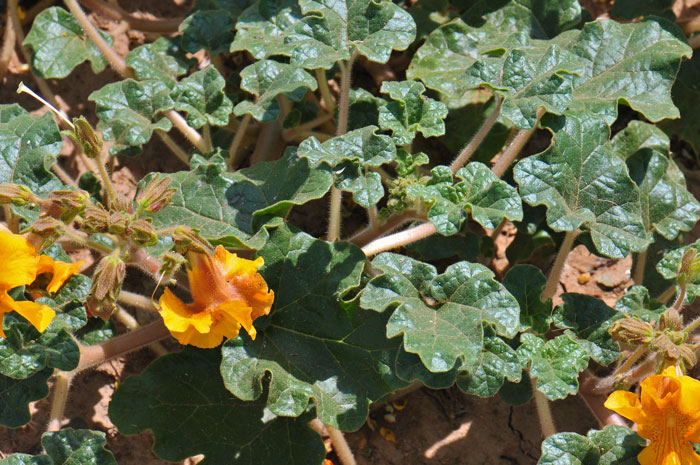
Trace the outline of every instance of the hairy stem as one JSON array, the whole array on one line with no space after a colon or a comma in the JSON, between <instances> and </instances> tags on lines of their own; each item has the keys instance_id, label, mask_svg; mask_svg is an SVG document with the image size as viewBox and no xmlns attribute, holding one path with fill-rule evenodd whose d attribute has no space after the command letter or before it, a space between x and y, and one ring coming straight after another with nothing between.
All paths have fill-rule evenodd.
<instances>
[{"instance_id":1,"label":"hairy stem","mask_svg":"<svg viewBox=\"0 0 700 465\"><path fill-rule=\"evenodd\" d=\"M135 318L123 308L119 307L116 313L115 312L115 317L126 327L130 330L135 330L140 328L141 326ZM155 355L160 356L166 355L170 352L162 346L163 345L158 342L154 342L148 347Z\"/></svg>"},{"instance_id":2,"label":"hairy stem","mask_svg":"<svg viewBox=\"0 0 700 465\"><path fill-rule=\"evenodd\" d=\"M633 276L633 280L636 285L643 285L644 272L646 264L647 255L648 249L642 252L638 253L636 258L637 258L634 269Z\"/></svg>"},{"instance_id":3,"label":"hairy stem","mask_svg":"<svg viewBox=\"0 0 700 465\"><path fill-rule=\"evenodd\" d=\"M111 178L106 168L102 154L99 154L95 159L98 167L99 173L103 183L106 193L108 207L113 205L117 197Z\"/></svg>"},{"instance_id":4,"label":"hairy stem","mask_svg":"<svg viewBox=\"0 0 700 465\"><path fill-rule=\"evenodd\" d=\"M580 376L580 387L578 394L584 402L593 416L596 418L601 428L607 425L612 425L627 426L627 424L621 416L606 408L604 405L607 395L598 395L593 393L588 389L583 388L592 381L595 382L595 377L587 370Z\"/></svg>"},{"instance_id":5,"label":"hairy stem","mask_svg":"<svg viewBox=\"0 0 700 465\"><path fill-rule=\"evenodd\" d=\"M325 70L320 68L313 70L315 71L315 75L321 95L321 97L325 105L326 109L331 116L335 113L335 101L331 93L329 88Z\"/></svg>"},{"instance_id":6,"label":"hairy stem","mask_svg":"<svg viewBox=\"0 0 700 465\"><path fill-rule=\"evenodd\" d=\"M334 449L342 465L356 465L356 461L352 452L342 432L335 428L329 425L325 425L330 439Z\"/></svg>"},{"instance_id":7,"label":"hairy stem","mask_svg":"<svg viewBox=\"0 0 700 465\"><path fill-rule=\"evenodd\" d=\"M79 189L78 185L74 179L57 163L54 163L51 168L54 173L64 184L69 185L74 188Z\"/></svg>"},{"instance_id":8,"label":"hairy stem","mask_svg":"<svg viewBox=\"0 0 700 465\"><path fill-rule=\"evenodd\" d=\"M328 226L327 241L333 242L338 240L340 238L341 228L341 214L342 192L332 184L329 196L329 219Z\"/></svg>"},{"instance_id":9,"label":"hairy stem","mask_svg":"<svg viewBox=\"0 0 700 465\"><path fill-rule=\"evenodd\" d=\"M204 153L211 153L213 149L212 148L211 131L209 123L205 123L202 128L202 142L206 148L206 152Z\"/></svg>"},{"instance_id":10,"label":"hairy stem","mask_svg":"<svg viewBox=\"0 0 700 465\"><path fill-rule=\"evenodd\" d=\"M492 172L499 178L503 176L503 175L511 165L536 130L534 126L532 129L524 130L519 131L505 150L499 157L492 168Z\"/></svg>"},{"instance_id":11,"label":"hairy stem","mask_svg":"<svg viewBox=\"0 0 700 465\"><path fill-rule=\"evenodd\" d=\"M560 276L569 253L573 245L575 239L578 234L578 230L576 231L567 231L564 240L561 245L551 270L545 287L542 293L541 300L544 301L551 299L554 295L558 287Z\"/></svg>"},{"instance_id":12,"label":"hairy stem","mask_svg":"<svg viewBox=\"0 0 700 465\"><path fill-rule=\"evenodd\" d=\"M368 258L381 252L400 247L417 241L425 238L435 233L436 230L432 223L424 223L403 231L384 237L374 240L361 249Z\"/></svg>"},{"instance_id":13,"label":"hairy stem","mask_svg":"<svg viewBox=\"0 0 700 465\"><path fill-rule=\"evenodd\" d=\"M489 133L499 116L502 104L502 99L500 96L496 96L497 104L496 108L484 122L477 132L463 149L450 166L453 174L466 164L470 158Z\"/></svg>"},{"instance_id":14,"label":"hairy stem","mask_svg":"<svg viewBox=\"0 0 700 465\"><path fill-rule=\"evenodd\" d=\"M676 291L676 286L672 285L656 298L654 300L663 304L665 304L675 295Z\"/></svg>"},{"instance_id":15,"label":"hairy stem","mask_svg":"<svg viewBox=\"0 0 700 465\"><path fill-rule=\"evenodd\" d=\"M679 294L671 307L675 308L679 313L681 309L686 296L687 290L687 286L685 285L681 285Z\"/></svg>"},{"instance_id":16,"label":"hairy stem","mask_svg":"<svg viewBox=\"0 0 700 465\"><path fill-rule=\"evenodd\" d=\"M110 254L114 251L107 246L99 242L93 241L88 238L81 235L76 231L70 228L67 228L63 235L67 239L80 245L95 250L104 254Z\"/></svg>"},{"instance_id":17,"label":"hairy stem","mask_svg":"<svg viewBox=\"0 0 700 465\"><path fill-rule=\"evenodd\" d=\"M16 41L16 36L13 21L8 20L6 23L3 38L2 48L0 50L0 82L2 82L7 71L14 52ZM7 7L7 18L9 19L12 14L10 7L12 2L8 2Z\"/></svg>"},{"instance_id":18,"label":"hairy stem","mask_svg":"<svg viewBox=\"0 0 700 465\"><path fill-rule=\"evenodd\" d=\"M350 238L349 241L361 246L361 247L382 236L402 226L408 222L415 221L424 221L426 217L420 216L416 210L406 210L400 214L396 214L391 216L387 219L373 226L369 225L365 228Z\"/></svg>"},{"instance_id":19,"label":"hairy stem","mask_svg":"<svg viewBox=\"0 0 700 465\"><path fill-rule=\"evenodd\" d=\"M251 120L251 114L246 113L243 117L229 149L228 167L230 171L234 170L240 165L241 161L239 156L237 156L238 149L245 135L247 129Z\"/></svg>"},{"instance_id":20,"label":"hairy stem","mask_svg":"<svg viewBox=\"0 0 700 465\"><path fill-rule=\"evenodd\" d=\"M64 414L71 383L75 372L67 372L57 371L55 377L55 383L53 389L53 398L52 398L50 414L47 426L47 432L55 432L61 430L61 423L64 418Z\"/></svg>"},{"instance_id":21,"label":"hairy stem","mask_svg":"<svg viewBox=\"0 0 700 465\"><path fill-rule=\"evenodd\" d=\"M534 378L531 378L532 389L533 389L536 408L542 432L542 436L546 438L555 434L556 430L550 407L549 400L536 387L536 382Z\"/></svg>"},{"instance_id":22,"label":"hairy stem","mask_svg":"<svg viewBox=\"0 0 700 465\"><path fill-rule=\"evenodd\" d=\"M122 290L117 298L118 303L152 312L156 310L156 306L153 300L140 294Z\"/></svg>"},{"instance_id":23,"label":"hairy stem","mask_svg":"<svg viewBox=\"0 0 700 465\"><path fill-rule=\"evenodd\" d=\"M178 145L175 142L165 131L158 129L155 130L156 133L167 147L171 150L176 157L177 158L189 167L189 158L186 152Z\"/></svg>"},{"instance_id":24,"label":"hairy stem","mask_svg":"<svg viewBox=\"0 0 700 465\"><path fill-rule=\"evenodd\" d=\"M197 150L204 154L208 153L203 137L196 130L189 126L184 118L177 112L171 109L163 112L163 115L170 120L173 124Z\"/></svg>"},{"instance_id":25,"label":"hairy stem","mask_svg":"<svg viewBox=\"0 0 700 465\"><path fill-rule=\"evenodd\" d=\"M694 320L685 327L684 330L687 334L692 334L699 326L700 328L700 318L697 318Z\"/></svg>"}]
</instances>

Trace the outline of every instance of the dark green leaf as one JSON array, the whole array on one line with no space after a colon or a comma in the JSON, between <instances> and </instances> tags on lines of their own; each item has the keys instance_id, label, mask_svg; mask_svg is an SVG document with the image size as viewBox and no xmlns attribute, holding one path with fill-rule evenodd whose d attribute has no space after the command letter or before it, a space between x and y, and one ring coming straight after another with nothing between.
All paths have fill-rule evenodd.
<instances>
[{"instance_id":1,"label":"dark green leaf","mask_svg":"<svg viewBox=\"0 0 700 465\"><path fill-rule=\"evenodd\" d=\"M56 432L47 432L42 437L42 446L55 465L118 465L112 453L105 448L106 442L105 433L96 431L86 430L75 430L71 428L67 428Z\"/></svg>"},{"instance_id":2,"label":"dark green leaf","mask_svg":"<svg viewBox=\"0 0 700 465\"><path fill-rule=\"evenodd\" d=\"M52 7L42 11L33 21L32 27L23 44L30 45L34 50L31 61L33 69L40 77L49 78L63 78L69 75L73 69L85 61L90 61L93 72L100 73L108 63L93 42L89 39L78 22L72 14L60 7ZM110 46L114 40L106 33L99 31L100 35Z\"/></svg>"},{"instance_id":3,"label":"dark green leaf","mask_svg":"<svg viewBox=\"0 0 700 465\"><path fill-rule=\"evenodd\" d=\"M348 132L370 126L379 126L378 115L381 107L385 104L385 100L374 95L362 88L350 89L348 120Z\"/></svg>"},{"instance_id":4,"label":"dark green leaf","mask_svg":"<svg viewBox=\"0 0 700 465\"><path fill-rule=\"evenodd\" d=\"M219 371L220 357L218 350L202 350L189 348L182 352L162 357L153 362L142 374L131 376L121 384L113 396L108 415L122 434L132 435L147 430L152 431L154 438L154 452L163 459L175 462L197 454L205 454L201 464L266 464L299 463L321 465L325 452L321 438L307 426L309 419L308 414L299 419L276 418L265 406L264 398L256 402L244 402L237 399L224 387Z\"/></svg>"},{"instance_id":5,"label":"dark green leaf","mask_svg":"<svg viewBox=\"0 0 700 465\"><path fill-rule=\"evenodd\" d=\"M419 381L431 389L445 389L453 385L459 370L459 363L452 369L446 372L433 373L425 366L418 355L400 349L396 359L396 373L398 377L407 382L412 383Z\"/></svg>"},{"instance_id":6,"label":"dark green leaf","mask_svg":"<svg viewBox=\"0 0 700 465\"><path fill-rule=\"evenodd\" d=\"M549 330L550 323L552 319L552 303L551 298L544 302L541 301L541 295L547 280L543 274L537 267L530 265L516 265L511 268L503 279L503 285L516 299L520 306L520 322L522 330L531 330L538 334L543 335Z\"/></svg>"},{"instance_id":7,"label":"dark green leaf","mask_svg":"<svg viewBox=\"0 0 700 465\"><path fill-rule=\"evenodd\" d=\"M609 135L609 129L601 119L587 114L579 114L547 120L554 133L552 144L546 151L521 161L515 166L513 175L520 188L522 199L531 205L547 205L547 224L556 231L575 231L581 228L588 229L597 250L603 255L615 258L623 258L631 251L643 251L649 242L642 219L638 188L629 176L625 165L620 158L612 154L610 144L606 145Z\"/></svg>"},{"instance_id":8,"label":"dark green leaf","mask_svg":"<svg viewBox=\"0 0 700 465\"><path fill-rule=\"evenodd\" d=\"M53 462L50 457L43 455L32 456L27 454L21 454L13 454L2 460L0 460L0 465L53 465Z\"/></svg>"},{"instance_id":9,"label":"dark green leaf","mask_svg":"<svg viewBox=\"0 0 700 465\"><path fill-rule=\"evenodd\" d=\"M446 133L440 139L456 156L471 140L485 121L496 108L495 98L484 102L473 102L459 109L451 109L445 121ZM473 154L470 160L485 163L489 163L504 145L508 137L510 127L497 122ZM447 105L451 107L451 101L447 100Z\"/></svg>"},{"instance_id":10,"label":"dark green leaf","mask_svg":"<svg viewBox=\"0 0 700 465\"><path fill-rule=\"evenodd\" d=\"M672 89L673 100L680 112L680 119L667 120L660 122L660 127L670 135L675 135L682 140L688 143L697 155L700 151L700 106L695 103L700 100L700 54L694 54L690 60L686 60L681 66L679 73Z\"/></svg>"},{"instance_id":11,"label":"dark green leaf","mask_svg":"<svg viewBox=\"0 0 700 465\"><path fill-rule=\"evenodd\" d=\"M0 374L0 425L15 428L23 425L30 421L29 403L47 397L49 393L47 381L54 371L52 368L47 368L25 379L14 379Z\"/></svg>"},{"instance_id":12,"label":"dark green leaf","mask_svg":"<svg viewBox=\"0 0 700 465\"><path fill-rule=\"evenodd\" d=\"M633 286L627 290L626 294L619 298L615 305L615 309L619 312L626 314L630 316L638 317L648 322L659 319L661 313L666 310L665 305L651 300L648 290L642 286Z\"/></svg>"},{"instance_id":13,"label":"dark green leaf","mask_svg":"<svg viewBox=\"0 0 700 465\"><path fill-rule=\"evenodd\" d=\"M439 260L456 256L461 260L468 261L475 261L480 252L480 238L474 232L467 232L466 234L450 236L432 235L426 238L405 246L410 255L413 255L422 260L427 261Z\"/></svg>"},{"instance_id":14,"label":"dark green leaf","mask_svg":"<svg viewBox=\"0 0 700 465\"><path fill-rule=\"evenodd\" d=\"M526 366L530 365L530 376L536 379L536 388L551 400L561 399L578 392L578 375L588 365L589 355L588 350L568 334L561 335L547 341L530 333L522 333L520 337L522 345L516 350L522 363Z\"/></svg>"},{"instance_id":15,"label":"dark green leaf","mask_svg":"<svg viewBox=\"0 0 700 465\"><path fill-rule=\"evenodd\" d=\"M522 378L519 383L513 383L506 380L498 393L501 400L502 400L507 404L516 406L525 404L531 400L533 393L532 383L527 371L523 371Z\"/></svg>"},{"instance_id":16,"label":"dark green leaf","mask_svg":"<svg viewBox=\"0 0 700 465\"><path fill-rule=\"evenodd\" d=\"M190 67L192 67L195 61L187 58L185 52L182 50L179 38L161 37L154 42L137 47L128 53L125 60L127 65L131 67L139 80L149 80L151 79L163 81L171 88L175 86L178 77L186 73Z\"/></svg>"},{"instance_id":17,"label":"dark green leaf","mask_svg":"<svg viewBox=\"0 0 700 465\"><path fill-rule=\"evenodd\" d=\"M675 21L675 16L672 10L673 0L616 0L613 4L610 12L613 17L625 20L633 20L641 17L656 16L665 17L671 21Z\"/></svg>"},{"instance_id":18,"label":"dark green leaf","mask_svg":"<svg viewBox=\"0 0 700 465\"><path fill-rule=\"evenodd\" d=\"M392 100L380 108L378 121L380 127L384 130L391 130L395 141L397 145L405 145L410 143L419 131L425 137L439 136L445 133L444 119L447 115L447 107L442 103L423 95L425 91L423 84L415 81L384 81L380 92L388 94Z\"/></svg>"},{"instance_id":19,"label":"dark green leaf","mask_svg":"<svg viewBox=\"0 0 700 465\"><path fill-rule=\"evenodd\" d=\"M195 53L201 49L206 49L213 55L228 52L234 37L234 29L238 16L253 3L252 0L197 0L188 17L180 24L179 31L183 33L182 40L184 49L188 52Z\"/></svg>"},{"instance_id":20,"label":"dark green leaf","mask_svg":"<svg viewBox=\"0 0 700 465\"><path fill-rule=\"evenodd\" d=\"M15 105L1 105L2 119L0 125L0 182L22 184L37 194L46 194L62 187L62 183L48 170L54 164L62 146L62 139L56 123L49 113L39 117L30 115Z\"/></svg>"},{"instance_id":21,"label":"dark green leaf","mask_svg":"<svg viewBox=\"0 0 700 465\"><path fill-rule=\"evenodd\" d=\"M176 109L187 113L187 124L197 129L208 123L215 126L224 126L228 124L230 114L233 110L233 104L224 92L225 83L224 79L214 66L209 66L202 70L194 73L179 82L171 95Z\"/></svg>"},{"instance_id":22,"label":"dark green leaf","mask_svg":"<svg viewBox=\"0 0 700 465\"><path fill-rule=\"evenodd\" d=\"M169 120L159 115L159 112L174 108L174 103L169 94L170 88L161 80L138 81L130 79L109 84L90 94L87 99L95 102L97 106L96 112L100 120L96 128L102 131L104 140L116 142L110 149L111 154L134 154L139 153L141 146L150 140L154 130L159 129L167 131L173 126Z\"/></svg>"},{"instance_id":23,"label":"dark green leaf","mask_svg":"<svg viewBox=\"0 0 700 465\"><path fill-rule=\"evenodd\" d=\"M293 101L300 101L308 90L314 90L318 87L316 80L309 74L303 70L291 65L280 63L270 60L257 62L245 68L241 73L241 87L255 96L255 102L245 100L236 105L234 112L238 117L249 112L256 120L264 122L274 120L280 112L279 96L283 96Z\"/></svg>"},{"instance_id":24,"label":"dark green leaf","mask_svg":"<svg viewBox=\"0 0 700 465\"><path fill-rule=\"evenodd\" d=\"M261 271L271 289L275 290L275 302L264 328L253 343L247 338L231 339L224 344L221 371L227 388L242 400L257 400L263 393L263 380L269 380L268 406L274 414L284 416L299 416L307 407L309 400L313 397L318 417L325 423L346 430L356 430L367 419L369 403L407 385L394 375L394 365L400 345L400 339L387 340L384 334L387 316L362 310L355 303L345 304L340 299L345 293L359 285L365 258L360 249L347 242L326 243L302 233L295 234L284 227L276 229L260 253L266 262Z\"/></svg>"},{"instance_id":25,"label":"dark green leaf","mask_svg":"<svg viewBox=\"0 0 700 465\"><path fill-rule=\"evenodd\" d=\"M637 456L641 451L645 441L633 431L626 427L615 425L608 425L602 430L592 430L588 432L587 437L574 433L558 433L546 439L542 445L542 455L537 465L638 465Z\"/></svg>"},{"instance_id":26,"label":"dark green leaf","mask_svg":"<svg viewBox=\"0 0 700 465\"><path fill-rule=\"evenodd\" d=\"M403 334L405 351L418 354L426 367L433 372L450 371L460 359L463 369L470 370L478 366L484 343L483 323L493 324L498 335L513 337L519 326L517 301L498 283L493 280L493 273L482 265L460 262L448 267L442 275L438 276L433 266L399 255L384 252L373 259L372 266L384 273L369 282L360 298L360 305L364 308L381 312L390 307L396 306L387 325L387 336L392 337Z\"/></svg>"},{"instance_id":27,"label":"dark green leaf","mask_svg":"<svg viewBox=\"0 0 700 465\"><path fill-rule=\"evenodd\" d=\"M290 55L294 47L293 43L285 44L285 33L290 27L299 22L303 15L298 0L257 0L241 14L236 25L236 34L230 50L231 52L247 50L257 59L263 59L275 55Z\"/></svg>"}]
</instances>

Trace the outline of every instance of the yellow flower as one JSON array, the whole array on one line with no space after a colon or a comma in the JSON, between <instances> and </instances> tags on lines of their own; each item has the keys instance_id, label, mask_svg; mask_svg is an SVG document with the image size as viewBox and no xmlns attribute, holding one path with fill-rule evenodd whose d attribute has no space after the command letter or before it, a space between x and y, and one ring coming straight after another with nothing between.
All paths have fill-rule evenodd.
<instances>
[{"instance_id":1,"label":"yellow flower","mask_svg":"<svg viewBox=\"0 0 700 465\"><path fill-rule=\"evenodd\" d=\"M650 441L646 448L638 455L640 465L700 465L700 457L695 453L691 442L700 443L700 381L688 376L677 376L675 367L669 367L659 375L648 376L641 384L641 400L636 394L625 391L614 391L605 402L606 407L638 424L638 434Z\"/></svg>"},{"instance_id":2,"label":"yellow flower","mask_svg":"<svg viewBox=\"0 0 700 465\"><path fill-rule=\"evenodd\" d=\"M0 337L5 337L2 326L4 314L15 311L24 317L38 330L42 332L47 328L55 315L55 311L46 305L42 305L29 301L15 301L7 292L16 287L33 283L38 275L45 273L53 273L52 279L47 287L47 291L52 293L58 291L65 281L78 271L83 262L69 263L57 261L46 255L38 255L34 245L27 239L20 235L14 234L0 224L0 259L2 263L0 267Z\"/></svg>"},{"instance_id":3,"label":"yellow flower","mask_svg":"<svg viewBox=\"0 0 700 465\"><path fill-rule=\"evenodd\" d=\"M253 261L239 258L218 245L213 256L192 252L188 254L189 265L188 274L193 303L185 304L167 288L159 301L161 315L167 328L180 343L192 345L202 348L210 348L218 346L224 338L234 338L242 326L253 340L257 335L252 322L260 316L268 314L275 298L257 269L265 263L261 257Z\"/></svg>"}]
</instances>

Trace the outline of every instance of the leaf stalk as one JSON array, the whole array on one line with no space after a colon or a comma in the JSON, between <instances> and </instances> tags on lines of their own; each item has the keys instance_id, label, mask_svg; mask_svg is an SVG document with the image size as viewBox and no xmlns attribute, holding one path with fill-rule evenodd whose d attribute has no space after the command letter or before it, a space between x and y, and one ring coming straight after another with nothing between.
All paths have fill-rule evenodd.
<instances>
[{"instance_id":1,"label":"leaf stalk","mask_svg":"<svg viewBox=\"0 0 700 465\"><path fill-rule=\"evenodd\" d=\"M564 265L573 245L575 239L579 232L578 230L574 231L567 231L558 252L551 270L545 287L542 293L541 299L543 302L552 298L556 292Z\"/></svg>"}]
</instances>

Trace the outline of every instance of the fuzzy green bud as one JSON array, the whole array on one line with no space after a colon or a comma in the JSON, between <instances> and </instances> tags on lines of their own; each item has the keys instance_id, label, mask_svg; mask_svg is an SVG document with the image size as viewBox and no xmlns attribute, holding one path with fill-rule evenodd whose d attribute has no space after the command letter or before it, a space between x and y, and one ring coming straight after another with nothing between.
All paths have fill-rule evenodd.
<instances>
[{"instance_id":1,"label":"fuzzy green bud","mask_svg":"<svg viewBox=\"0 0 700 465\"><path fill-rule=\"evenodd\" d=\"M135 202L140 210L150 213L154 213L160 210L169 204L173 196L178 189L169 187L171 180L167 177L161 177L157 173L137 196Z\"/></svg>"},{"instance_id":2,"label":"fuzzy green bud","mask_svg":"<svg viewBox=\"0 0 700 465\"><path fill-rule=\"evenodd\" d=\"M101 259L95 270L91 290L91 294L87 301L87 305L91 313L106 321L110 318L113 313L117 311L116 301L121 289L126 273L126 264L118 257L109 255Z\"/></svg>"},{"instance_id":3,"label":"fuzzy green bud","mask_svg":"<svg viewBox=\"0 0 700 465\"><path fill-rule=\"evenodd\" d=\"M34 194L27 188L20 185L6 183L8 184L0 184L0 205L12 204L18 206L22 206L35 200Z\"/></svg>"}]
</instances>

